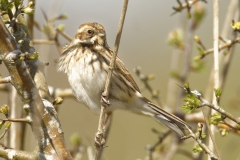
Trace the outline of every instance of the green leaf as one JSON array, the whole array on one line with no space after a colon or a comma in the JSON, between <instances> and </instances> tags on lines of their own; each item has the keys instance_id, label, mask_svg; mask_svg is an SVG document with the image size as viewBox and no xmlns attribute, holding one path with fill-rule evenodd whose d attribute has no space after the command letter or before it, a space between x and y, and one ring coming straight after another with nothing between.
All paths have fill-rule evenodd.
<instances>
[{"instance_id":1,"label":"green leaf","mask_svg":"<svg viewBox=\"0 0 240 160\"><path fill-rule=\"evenodd\" d=\"M57 28L61 31L63 31L65 28L64 24L60 24Z\"/></svg>"},{"instance_id":2,"label":"green leaf","mask_svg":"<svg viewBox=\"0 0 240 160\"><path fill-rule=\"evenodd\" d=\"M58 97L54 99L56 100L53 101L53 105L59 105L63 103L63 101L62 97Z\"/></svg>"},{"instance_id":3,"label":"green leaf","mask_svg":"<svg viewBox=\"0 0 240 160\"><path fill-rule=\"evenodd\" d=\"M194 147L192 151L195 153L198 153L203 151L202 147L198 144L199 145L196 145L195 149Z\"/></svg>"},{"instance_id":4,"label":"green leaf","mask_svg":"<svg viewBox=\"0 0 240 160\"><path fill-rule=\"evenodd\" d=\"M62 20L67 19L67 15L66 14L62 14L57 17L58 20Z\"/></svg>"},{"instance_id":5,"label":"green leaf","mask_svg":"<svg viewBox=\"0 0 240 160\"><path fill-rule=\"evenodd\" d=\"M222 117L220 113L214 113L216 114L211 115L209 119L209 123L215 125L217 125L222 119Z\"/></svg>"},{"instance_id":6,"label":"green leaf","mask_svg":"<svg viewBox=\"0 0 240 160\"><path fill-rule=\"evenodd\" d=\"M184 100L185 103L182 107L181 105L181 109L187 111L185 112L190 113L194 111L200 104L200 100L197 99L195 95L191 94L188 94Z\"/></svg>"},{"instance_id":7,"label":"green leaf","mask_svg":"<svg viewBox=\"0 0 240 160\"><path fill-rule=\"evenodd\" d=\"M223 128L221 130L220 128L220 133L222 137L224 137L228 135L229 131L227 129Z\"/></svg>"},{"instance_id":8,"label":"green leaf","mask_svg":"<svg viewBox=\"0 0 240 160\"><path fill-rule=\"evenodd\" d=\"M203 61L194 61L191 65L192 71L197 72L202 72L204 69L205 65Z\"/></svg>"},{"instance_id":9,"label":"green leaf","mask_svg":"<svg viewBox=\"0 0 240 160\"><path fill-rule=\"evenodd\" d=\"M28 58L28 59L33 60L37 60L39 56L39 53L38 52L34 52L30 54Z\"/></svg>"},{"instance_id":10,"label":"green leaf","mask_svg":"<svg viewBox=\"0 0 240 160\"><path fill-rule=\"evenodd\" d=\"M206 133L202 133L200 137L201 140L204 140L206 137Z\"/></svg>"},{"instance_id":11,"label":"green leaf","mask_svg":"<svg viewBox=\"0 0 240 160\"><path fill-rule=\"evenodd\" d=\"M8 0L0 0L0 10L3 11L11 10L13 6L13 4L9 2L8 1Z\"/></svg>"},{"instance_id":12,"label":"green leaf","mask_svg":"<svg viewBox=\"0 0 240 160\"><path fill-rule=\"evenodd\" d=\"M5 122L4 126L5 124L5 129L9 129L10 128L12 123L9 121Z\"/></svg>"},{"instance_id":13,"label":"green leaf","mask_svg":"<svg viewBox=\"0 0 240 160\"><path fill-rule=\"evenodd\" d=\"M21 3L21 0L14 0L14 4L17 9L18 7Z\"/></svg>"},{"instance_id":14,"label":"green leaf","mask_svg":"<svg viewBox=\"0 0 240 160\"><path fill-rule=\"evenodd\" d=\"M33 14L34 13L34 9L31 7L25 7L25 9L24 7L22 11L27 14Z\"/></svg>"},{"instance_id":15,"label":"green leaf","mask_svg":"<svg viewBox=\"0 0 240 160\"><path fill-rule=\"evenodd\" d=\"M203 48L199 46L197 46L197 48L199 51L199 55L204 56L205 54Z\"/></svg>"},{"instance_id":16,"label":"green leaf","mask_svg":"<svg viewBox=\"0 0 240 160\"><path fill-rule=\"evenodd\" d=\"M220 99L222 92L223 91L219 88L214 88L214 92L217 99Z\"/></svg>"},{"instance_id":17,"label":"green leaf","mask_svg":"<svg viewBox=\"0 0 240 160\"><path fill-rule=\"evenodd\" d=\"M75 133L71 135L70 140L71 144L75 147L77 147L81 145L81 140L82 142L81 138L78 133Z\"/></svg>"},{"instance_id":18,"label":"green leaf","mask_svg":"<svg viewBox=\"0 0 240 160\"><path fill-rule=\"evenodd\" d=\"M240 31L240 22L236 22L236 24L233 20L231 24L233 30L236 31Z\"/></svg>"},{"instance_id":19,"label":"green leaf","mask_svg":"<svg viewBox=\"0 0 240 160\"><path fill-rule=\"evenodd\" d=\"M7 105L3 105L0 109L0 113L3 113L7 118L9 110L9 106Z\"/></svg>"},{"instance_id":20,"label":"green leaf","mask_svg":"<svg viewBox=\"0 0 240 160\"><path fill-rule=\"evenodd\" d=\"M173 71L170 73L172 78L174 78L178 80L182 79L181 78L180 74L175 71Z\"/></svg>"},{"instance_id":21,"label":"green leaf","mask_svg":"<svg viewBox=\"0 0 240 160\"><path fill-rule=\"evenodd\" d=\"M183 49L185 45L184 44L184 32L180 29L176 29L169 33L167 41L169 45L170 45L177 48L182 49Z\"/></svg>"}]
</instances>

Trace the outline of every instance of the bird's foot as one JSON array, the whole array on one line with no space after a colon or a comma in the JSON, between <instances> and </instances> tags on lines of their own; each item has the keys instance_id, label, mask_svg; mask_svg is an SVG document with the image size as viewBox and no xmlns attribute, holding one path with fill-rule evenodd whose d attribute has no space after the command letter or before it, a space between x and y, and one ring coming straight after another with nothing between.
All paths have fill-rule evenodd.
<instances>
[{"instance_id":1,"label":"bird's foot","mask_svg":"<svg viewBox=\"0 0 240 160\"><path fill-rule=\"evenodd\" d=\"M105 98L107 97L102 94L101 97L101 103L105 106L110 106L110 103L108 99Z\"/></svg>"},{"instance_id":2,"label":"bird's foot","mask_svg":"<svg viewBox=\"0 0 240 160\"><path fill-rule=\"evenodd\" d=\"M95 140L94 144L96 148L100 148L104 147L105 141L105 139L103 137L103 133L99 131L95 134Z\"/></svg>"}]
</instances>

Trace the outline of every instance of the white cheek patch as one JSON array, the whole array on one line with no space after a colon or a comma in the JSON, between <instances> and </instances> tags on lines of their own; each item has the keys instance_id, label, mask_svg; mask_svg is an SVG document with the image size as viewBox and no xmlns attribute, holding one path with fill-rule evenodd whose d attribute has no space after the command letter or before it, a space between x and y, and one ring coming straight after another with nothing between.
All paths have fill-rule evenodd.
<instances>
[{"instance_id":1,"label":"white cheek patch","mask_svg":"<svg viewBox=\"0 0 240 160\"><path fill-rule=\"evenodd\" d=\"M74 39L74 44L80 43L87 44L94 44L94 43L97 39L97 37L95 36L86 40L76 39Z\"/></svg>"},{"instance_id":2,"label":"white cheek patch","mask_svg":"<svg viewBox=\"0 0 240 160\"><path fill-rule=\"evenodd\" d=\"M79 39L74 39L73 42L75 44L81 43L81 40Z\"/></svg>"}]
</instances>

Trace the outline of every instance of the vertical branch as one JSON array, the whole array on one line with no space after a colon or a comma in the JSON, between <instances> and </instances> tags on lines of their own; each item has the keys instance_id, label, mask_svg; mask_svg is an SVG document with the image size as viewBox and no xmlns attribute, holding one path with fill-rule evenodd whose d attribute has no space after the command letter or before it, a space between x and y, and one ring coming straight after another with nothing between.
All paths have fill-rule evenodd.
<instances>
[{"instance_id":1,"label":"vertical branch","mask_svg":"<svg viewBox=\"0 0 240 160\"><path fill-rule=\"evenodd\" d=\"M219 6L219 2L218 0L214 0L213 3L213 37L214 55L213 53L214 59L214 70L213 68L214 73L213 77L214 83L214 88L219 88L219 50L218 46L219 42L219 19L218 15L219 11L218 4ZM211 125L209 129L210 129L209 131L211 138L209 138L209 149L211 150L215 150L218 157L219 158L220 158L217 147L215 141L214 133L215 127L214 125ZM218 105L214 92L213 93L213 99L212 101L214 105ZM213 110L211 110L210 114L214 114L216 112ZM211 158L209 155L208 158L210 160Z\"/></svg>"},{"instance_id":2,"label":"vertical branch","mask_svg":"<svg viewBox=\"0 0 240 160\"><path fill-rule=\"evenodd\" d=\"M100 144L103 138L103 130L105 113L105 106L110 103L108 101L109 94L110 84L113 71L115 67L115 63L120 42L121 36L122 31L124 22L127 9L128 1L129 0L124 0L124 2L122 12L120 19L118 30L115 42L113 54L110 64L108 73L106 82L104 91L102 95L102 102L100 115L99 119L98 130L96 137L96 140L100 141ZM102 146L96 147L95 160L101 159L100 158L100 157L102 150Z\"/></svg>"},{"instance_id":3,"label":"vertical branch","mask_svg":"<svg viewBox=\"0 0 240 160\"><path fill-rule=\"evenodd\" d=\"M185 45L186 44L184 56L184 66L183 71L181 75L181 82L184 83L185 83L189 74L190 69L191 65L191 55L193 43L194 27L193 28L194 22L193 18L192 18L190 19L189 20L187 32L187 37L186 41ZM180 106L182 102L182 97L184 92L185 91L181 90L180 89L177 101L176 109L178 112L179 108L178 106Z\"/></svg>"},{"instance_id":4,"label":"vertical branch","mask_svg":"<svg viewBox=\"0 0 240 160\"><path fill-rule=\"evenodd\" d=\"M9 106L11 107L10 112L10 116L8 117L12 118L16 118L17 116L17 109L16 100L17 94L16 89L12 86L10 86L11 90L10 88L9 99ZM13 123L11 126L9 131L10 135L9 143L9 147L17 149L18 147L19 149L19 145L20 141L18 137L18 127L16 123Z\"/></svg>"},{"instance_id":5,"label":"vertical branch","mask_svg":"<svg viewBox=\"0 0 240 160\"><path fill-rule=\"evenodd\" d=\"M225 18L223 27L221 34L222 37L227 37L227 35L229 31L230 27L229 23L231 22L232 18L237 7L238 0L231 0L230 4L229 4L227 12L226 12L227 14ZM207 100L210 100L212 96L213 84L213 69L212 69L208 84L207 88L204 94ZM219 54L219 62L221 62L224 57L224 55L223 54Z\"/></svg>"},{"instance_id":6,"label":"vertical branch","mask_svg":"<svg viewBox=\"0 0 240 160\"><path fill-rule=\"evenodd\" d=\"M32 14L28 14L27 17L27 26L29 30L30 37L33 39L34 35L33 34L34 32L33 31L34 17L34 13ZM35 4L35 0L28 0L28 3L30 3L30 2ZM35 7L35 5L32 6Z\"/></svg>"},{"instance_id":7,"label":"vertical branch","mask_svg":"<svg viewBox=\"0 0 240 160\"><path fill-rule=\"evenodd\" d=\"M173 98L177 92L178 86L174 85L177 83L175 79L173 77L169 76L167 87L167 88L166 105L170 107L176 106L177 99ZM174 51L172 54L171 58L170 67L170 71L176 71L178 68L179 67L178 62L180 58L180 54L179 52L181 51Z\"/></svg>"},{"instance_id":8,"label":"vertical branch","mask_svg":"<svg viewBox=\"0 0 240 160\"><path fill-rule=\"evenodd\" d=\"M221 89L223 90L224 86L225 85L228 72L230 65L234 52L235 45L233 45L229 51L228 55L225 56L223 63L222 75L220 75L220 84L219 84ZM233 15L235 10L235 12L235 17L238 19L239 22L240 18L240 11L239 13L240 4L238 0L232 0L228 10L233 13L231 15ZM233 35L233 39L236 39L237 37L237 32L234 32ZM238 10L236 12L235 9L236 7L237 6L238 6ZM229 16L227 23L228 22L231 21ZM222 34L222 37L225 37L225 34ZM234 16L230 17L232 18ZM226 25L225 23L224 27ZM230 28L229 25L228 28ZM221 57L223 57L222 55Z\"/></svg>"}]
</instances>

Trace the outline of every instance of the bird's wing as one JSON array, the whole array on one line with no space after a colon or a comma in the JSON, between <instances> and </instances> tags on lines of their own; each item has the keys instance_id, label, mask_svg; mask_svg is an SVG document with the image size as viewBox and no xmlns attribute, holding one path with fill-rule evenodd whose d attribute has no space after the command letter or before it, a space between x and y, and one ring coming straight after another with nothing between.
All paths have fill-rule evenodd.
<instances>
[{"instance_id":1,"label":"bird's wing","mask_svg":"<svg viewBox=\"0 0 240 160\"><path fill-rule=\"evenodd\" d=\"M133 78L128 70L125 66L123 62L122 62L118 56L117 55L116 60L115 66L116 68L119 72L121 74L130 82L132 86L131 86L132 88L140 93L140 90ZM113 54L113 51L109 48L111 47L106 46L108 52L104 52L108 54L106 55L101 55L107 59L110 58L112 58ZM110 64L111 59L109 62ZM105 57L107 56L108 58Z\"/></svg>"},{"instance_id":2,"label":"bird's wing","mask_svg":"<svg viewBox=\"0 0 240 160\"><path fill-rule=\"evenodd\" d=\"M123 62L118 58L120 57L117 57L116 60L116 67L123 76L131 83L133 87L136 91L140 92L140 90L133 78L128 70L125 66Z\"/></svg>"}]
</instances>

